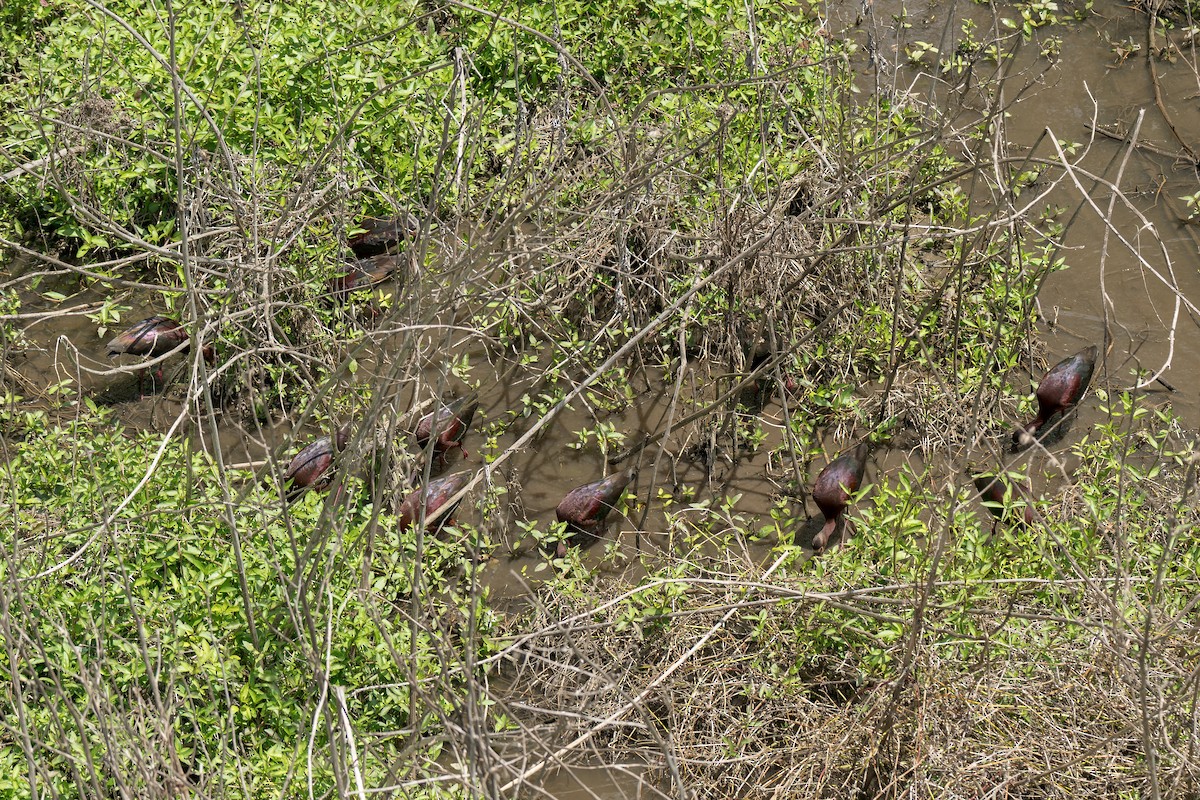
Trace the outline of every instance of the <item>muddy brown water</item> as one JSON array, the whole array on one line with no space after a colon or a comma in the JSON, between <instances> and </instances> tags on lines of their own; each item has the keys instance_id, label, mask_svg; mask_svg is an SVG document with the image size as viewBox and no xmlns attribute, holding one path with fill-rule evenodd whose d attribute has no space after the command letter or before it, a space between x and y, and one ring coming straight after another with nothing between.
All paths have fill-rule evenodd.
<instances>
[{"instance_id":1,"label":"muddy brown water","mask_svg":"<svg viewBox=\"0 0 1200 800\"><path fill-rule=\"evenodd\" d=\"M1177 30L1155 37L1160 51L1170 46L1169 57L1149 60L1148 17L1123 4L1100 2L1084 22L1044 28L1015 51L1004 90L1014 101L1002 132L1011 154L1060 161L1052 140L1080 144L1071 161L1075 180L1063 178L1037 205L1062 208L1056 219L1067 225L1061 253L1070 268L1050 275L1039 295L1042 337L1052 362L1091 343L1109 345L1099 383L1114 389L1135 387L1134 369L1158 375L1179 391L1169 393L1160 382L1142 387L1170 404L1188 429L1200 427L1200 388L1194 379L1200 369L1200 317L1190 306L1200 301L1200 228L1185 221L1189 212L1181 198L1200 191L1195 153L1200 153L1197 51L1187 32ZM950 55L961 38L962 19L972 18L981 40L989 30L1007 31L1000 19L1021 19L1014 8L935 0L876 0L865 4L849 1L829 4L831 33L855 39L863 46L858 63L859 87L908 94L940 109L961 102L968 108L983 108L983 99L968 93L963 101L934 70L909 65L906 55L923 41ZM1041 58L1039 50L1053 36L1062 40L1058 59ZM1123 134L1136 129L1139 147L1133 148L1098 131ZM1082 409L1080 422L1085 426L1100 421L1093 401ZM1155 73L1163 106L1183 141L1176 140L1155 99ZM1049 172L1022 196L1048 188ZM903 12L907 27L895 22Z\"/></svg>"},{"instance_id":2,"label":"muddy brown water","mask_svg":"<svg viewBox=\"0 0 1200 800\"><path fill-rule=\"evenodd\" d=\"M578 767L558 770L535 785L545 796L559 800L595 800L599 798L606 800L650 800L654 798L666 798L678 796L658 789L644 779L645 766L635 764L622 768L602 767Z\"/></svg>"},{"instance_id":3,"label":"muddy brown water","mask_svg":"<svg viewBox=\"0 0 1200 800\"><path fill-rule=\"evenodd\" d=\"M1055 139L1083 144L1076 164L1078 181L1101 210L1091 208L1071 180L1062 180L1040 202L1065 208L1058 218L1068 224L1061 251L1071 268L1051 275L1040 293L1041 333L1050 361L1108 337L1109 350L1098 382L1113 389L1133 386L1135 367L1161 375L1177 392L1153 382L1141 389L1174 408L1188 429L1200 428L1200 339L1189 303L1200 301L1200 274L1196 228L1181 221L1188 212L1179 198L1200 190L1195 164L1140 148L1126 154L1129 146L1094 132L1094 127L1127 131L1138 125L1138 140L1162 152L1181 152L1154 101L1154 86L1146 60L1147 18L1121 5L1103 3L1086 21L1038 32L1061 37L1061 56L1052 64L1037 54L1037 40L1017 49L1008 91L1023 90L1006 121L1005 138L1014 153L1025 154L1048 128ZM639 456L638 505L609 529L610 546L594 546L583 557L588 565L635 581L641 576L640 553L669 557L672 545L668 522L656 503L644 508L650 492L695 489L697 501L740 494L737 511L764 525L777 498L794 490L796 467L767 461L767 453L782 440L783 410L776 399L760 415L768 438L756 454L723 453L711 466L684 458L656 458L656 447ZM860 89L907 93L938 107L959 101L931 71L904 64L906 48L922 41L951 53L963 19L969 15L984 32L1014 11L928 0L858 2L831 3L827 27L864 45L856 61ZM546 527L565 491L605 474L605 458L594 446L576 450L577 431L603 420L627 435L616 450L662 428L671 412L670 386L653 376L642 381L639 400L625 413L595 414L581 403L559 415L532 446L514 456L502 472L519 491L519 514ZM138 400L134 374L96 375L76 367L109 368L96 324L80 313L31 322L25 330L32 347L11 362L23 384L42 388L70 378L82 392L117 409L120 421L133 428L158 428L178 414L180 403L156 393ZM518 603L545 577L544 558L509 525L485 571L485 583L498 603ZM635 768L614 769L597 766L552 772L538 779L539 796L563 798L657 796ZM1200 129L1196 53L1180 33L1171 33L1177 60L1155 62L1165 106L1189 147L1200 148L1188 135ZM294 438L298 447L317 430L294 431L291 421L275 416L254 432L222 420L217 445L226 464L260 462L268 451ZM22 292L26 311L101 304L103 296L62 283ZM477 374L487 390L477 428L518 406L528 385L518 380L495 384ZM915 457L895 451L875 454L867 480ZM760 564L768 561L774 539L768 535L762 542L744 544L746 560ZM1081 408L1076 431L1104 420L1093 398ZM661 446L676 457L692 443L682 431ZM129 302L126 323L163 311ZM480 466L478 434L466 442L473 455L464 466ZM1123 195L1095 186L1089 173L1117 183ZM1116 47L1133 42L1142 48L1121 62ZM1032 155L1058 160L1053 147L1045 140ZM61 305L40 296L48 289L70 295ZM819 458L800 479L806 486L825 460ZM897 26L892 18L904 10L910 27ZM501 450L516 440L515 431L500 438ZM824 444L830 458L841 448L835 440ZM966 96L966 114L983 100ZM425 386L437 386L437 375L426 375ZM804 529L810 538L819 522Z\"/></svg>"}]
</instances>

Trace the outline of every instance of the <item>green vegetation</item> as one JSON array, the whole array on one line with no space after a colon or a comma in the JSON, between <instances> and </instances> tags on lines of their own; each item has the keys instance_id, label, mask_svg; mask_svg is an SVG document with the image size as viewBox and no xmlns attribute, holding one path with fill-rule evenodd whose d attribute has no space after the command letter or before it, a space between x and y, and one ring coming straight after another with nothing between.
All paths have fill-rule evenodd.
<instances>
[{"instance_id":1,"label":"green vegetation","mask_svg":"<svg viewBox=\"0 0 1200 800\"><path fill-rule=\"evenodd\" d=\"M4 579L7 585L6 665L24 702L24 720L7 719L9 734L30 733L41 792L69 795L152 790L155 776L143 767L149 753L215 786L243 785L254 796L291 796L311 780L319 793L332 789L343 730L338 715L348 713L360 738L357 767L372 785L381 782L400 757L422 763L438 757L440 742L393 732L440 730L440 718L461 702L466 676L443 668L441 649L453 647L472 602L445 582L458 571L463 549L399 531L391 514L374 517L356 501L330 509L314 494L281 515L273 490L246 485L229 506L222 494L238 478L217 473L211 460L175 439L130 434L111 423L112 411L89 404L87 421L51 426L43 413L24 418L22 439L9 454L9 480L0 490L0 504L13 535L5 544ZM12 738L4 752L7 796L29 795L20 746ZM346 695L314 696L313 673L320 674ZM408 609L412 595L432 593L417 614ZM238 760L230 761L221 751L221 742L237 742ZM489 615L475 617L473 634L486 635ZM422 614L433 614L438 624L428 627L410 624ZM322 754L304 767L306 746ZM438 687L416 690L415 676ZM149 470L149 483L134 491Z\"/></svg>"},{"instance_id":2,"label":"green vegetation","mask_svg":"<svg viewBox=\"0 0 1200 800\"><path fill-rule=\"evenodd\" d=\"M1047 61L1060 49L1052 30L1089 11L1040 1L1014 6L999 40L964 22L951 53L917 40L900 57L988 104L936 114L896 92L867 96L850 68L856 45L834 39L819 7L710 0L602 0L257 4L14 0L1 6L0 244L13 252L0 300L3 561L0 565L0 654L13 702L0 715L0 796L505 796L557 762L641 763L672 795L805 796L1116 796L1189 787L1191 628L1196 565L1192 457L1178 421L1137 394L1094 390L1103 422L1019 458L1003 449L1015 420L1029 417L1036 294L1049 274L1064 268L1062 213L1042 196L1061 171L1044 153L996 153L993 139L1010 107L993 68L1029 39ZM427 468L408 435L433 398L471 387L486 399L467 443L478 480L446 534L397 528L401 504ZM535 486L521 455L541 447L550 464L642 469L619 509L645 529L560 558L547 557L570 531L544 514L568 486ZM173 363L165 398L118 413L120 375L101 372L100 343L144 313L173 312L219 358ZM868 439L880 464L850 514L856 530L848 545L814 560L804 487L830 457ZM422 220L395 276L340 303L327 282L343 273L356 219L407 211ZM329 490L281 502L283 467L309 434L349 423L354 431ZM1002 470L1031 478L1035 523L994 525L963 473ZM48 387L20 369L47 329L75 316L91 326ZM719 489L730 465L756 470L756 498ZM490 596L510 565L531 581L516 603Z\"/></svg>"}]
</instances>

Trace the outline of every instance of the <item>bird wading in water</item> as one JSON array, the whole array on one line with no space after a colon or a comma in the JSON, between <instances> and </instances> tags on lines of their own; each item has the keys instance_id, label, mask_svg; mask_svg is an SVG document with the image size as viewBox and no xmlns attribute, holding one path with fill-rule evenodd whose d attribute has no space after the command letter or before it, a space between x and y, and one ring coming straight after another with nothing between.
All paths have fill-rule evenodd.
<instances>
[{"instance_id":1,"label":"bird wading in water","mask_svg":"<svg viewBox=\"0 0 1200 800\"><path fill-rule=\"evenodd\" d=\"M450 462L450 455L455 450L461 450L464 457L470 457L463 443L479 404L478 399L473 395L467 395L421 418L418 422L413 433L416 444L423 450L431 448L434 470L444 469Z\"/></svg>"},{"instance_id":2,"label":"bird wading in water","mask_svg":"<svg viewBox=\"0 0 1200 800\"><path fill-rule=\"evenodd\" d=\"M580 544L599 538L607 522L607 517L621 497L636 473L632 468L614 474L604 479L578 487L567 493L555 510L558 521L566 523L568 530L574 534L569 541L559 541L556 548L556 557L565 557L568 544Z\"/></svg>"},{"instance_id":3,"label":"bird wading in water","mask_svg":"<svg viewBox=\"0 0 1200 800\"><path fill-rule=\"evenodd\" d=\"M1018 525L1029 525L1033 523L1035 514L1032 497L1032 489L1028 483L1010 484L997 475L981 474L971 474L973 482L984 504L994 517L992 533L995 534L998 524L1002 521ZM1022 513L1013 507L1014 501L1024 501L1025 505Z\"/></svg>"},{"instance_id":4,"label":"bird wading in water","mask_svg":"<svg viewBox=\"0 0 1200 800\"><path fill-rule=\"evenodd\" d=\"M365 259L385 253L393 252L404 242L414 239L419 235L421 228L420 221L413 215L407 212L403 212L394 216L385 218L366 217L356 225L361 231L349 237L347 243L356 258Z\"/></svg>"},{"instance_id":5,"label":"bird wading in water","mask_svg":"<svg viewBox=\"0 0 1200 800\"><path fill-rule=\"evenodd\" d=\"M405 497L398 510L400 530L405 530L422 519L422 511L427 522L444 507L451 498L462 490L470 480L471 474L464 471L430 481L424 486L418 488ZM441 515L427 527L434 534L440 532L444 526L451 524L458 501L456 501Z\"/></svg>"},{"instance_id":6,"label":"bird wading in water","mask_svg":"<svg viewBox=\"0 0 1200 800\"><path fill-rule=\"evenodd\" d=\"M852 524L844 518L844 513L852 496L859 490L865 470L865 464L869 449L867 444L863 443L828 464L818 475L812 490L812 497L824 516L825 524L813 539L812 545L815 552L824 552L839 520L845 522L841 540L847 539Z\"/></svg>"},{"instance_id":7,"label":"bird wading in water","mask_svg":"<svg viewBox=\"0 0 1200 800\"><path fill-rule=\"evenodd\" d=\"M293 501L309 490L321 491L328 487L333 477L332 465L336 455L344 450L348 442L350 433L350 425L346 424L339 429L334 436L322 436L309 444L292 457L284 474L285 494L289 501Z\"/></svg>"},{"instance_id":8,"label":"bird wading in water","mask_svg":"<svg viewBox=\"0 0 1200 800\"><path fill-rule=\"evenodd\" d=\"M1038 412L1035 418L1013 434L1013 446L1019 449L1032 443L1033 438L1040 438L1045 434L1047 425L1054 417L1065 414L1075 407L1089 386L1098 354L1098 348L1092 345L1062 360L1048 371L1039 383L1036 394Z\"/></svg>"},{"instance_id":9,"label":"bird wading in water","mask_svg":"<svg viewBox=\"0 0 1200 800\"><path fill-rule=\"evenodd\" d=\"M153 316L138 323L109 341L106 346L107 355L114 359L123 354L155 358L167 354L184 344L182 352L190 352L190 338L188 333L179 322L164 316ZM202 348L202 356L209 365L215 363L215 351L210 344ZM141 397L146 368L138 371L138 392ZM158 365L155 370L155 379L161 384L163 377L162 365Z\"/></svg>"}]
</instances>

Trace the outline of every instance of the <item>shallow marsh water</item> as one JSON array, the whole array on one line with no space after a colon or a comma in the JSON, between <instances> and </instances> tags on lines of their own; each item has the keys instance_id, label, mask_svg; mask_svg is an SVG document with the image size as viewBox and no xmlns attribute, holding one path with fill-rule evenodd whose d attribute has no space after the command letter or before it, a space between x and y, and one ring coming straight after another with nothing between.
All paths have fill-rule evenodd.
<instances>
[{"instance_id":1,"label":"shallow marsh water","mask_svg":"<svg viewBox=\"0 0 1200 800\"><path fill-rule=\"evenodd\" d=\"M1170 403L1187 429L1200 428L1200 389L1193 378L1200 370L1200 315L1191 310L1200 299L1200 229L1185 219L1191 211L1181 199L1200 190L1195 153L1200 150L1200 106L1195 100L1200 88L1197 52L1192 36L1181 29L1154 35L1157 52L1150 57L1149 17L1123 4L1099 3L1085 21L1045 27L1016 50L1003 90L1013 101L1002 135L1014 154L1073 164L1070 173L1051 188L1044 176L1021 197L1050 188L1038 204L1062 209L1056 218L1066 226L1060 253L1070 268L1050 275L1040 292L1041 333L1050 363L1091 343L1109 344L1100 383L1113 389L1134 386L1134 368L1160 376L1179 391L1169 394L1160 382L1144 387ZM964 118L984 107L985 97L951 90L928 55L922 68L913 67L907 56L926 43L943 55L955 52L964 18L974 20L980 40L988 30L1008 31L1001 19L1020 19L1015 8L933 0L877 0L829 4L831 33L855 38L862 46L857 73L860 88L912 95L936 108L961 108ZM1062 42L1057 58L1042 57L1038 51L1053 36ZM1085 426L1098 420L1094 401L1083 406L1079 423ZM1156 77L1163 107L1183 141L1176 140L1155 98ZM1123 136L1136 131L1136 149L1101 132ZM1060 153L1054 141L1078 145ZM985 206L991 197L975 198Z\"/></svg>"},{"instance_id":2,"label":"shallow marsh water","mask_svg":"<svg viewBox=\"0 0 1200 800\"><path fill-rule=\"evenodd\" d=\"M1189 212L1178 198L1200 190L1194 163L1140 149L1125 156L1129 146L1094 132L1098 128L1127 131L1137 126L1139 140L1165 152L1181 151L1155 104L1145 16L1117 4L1105 4L1084 21L1038 32L1061 37L1061 52L1055 63L1038 56L1036 41L1019 48L1011 68L1010 91L1024 89L1006 121L1005 137L1018 153L1029 149L1049 129L1034 155L1057 161L1054 139L1083 144L1075 163L1079 186L1067 178L1045 196L1044 204L1063 207L1063 254L1071 268L1051 275L1041 293L1042 336L1050 363L1110 333L1111 341L1099 383L1114 388L1133 385L1132 367L1158 371L1177 392L1152 382L1144 389L1174 408L1187 428L1200 427L1200 336L1189 303L1200 300L1200 272L1196 228L1181 220ZM1010 12L960 2L877 0L867 5L850 0L830 5L829 31L859 39L859 86L866 91L908 92L937 107L962 101L964 116L979 98L953 97L936 74L905 64L907 48L918 42L933 43L943 54L953 51L961 20L969 16L985 31ZM30 324L26 334L34 346L11 364L20 380L42 388L70 378L82 392L118 409L119 420L132 428L159 428L180 411L179 402L156 394L137 400L133 374L97 375L75 367L108 368L94 322L82 315L65 315ZM726 453L712 466L684 458L657 458L658 446L642 453L636 491L643 504L652 491L694 487L697 499L740 495L737 512L762 520L798 476L806 487L812 480L785 464L768 465L766 453L781 441L783 407L775 399L762 412L767 439L757 454ZM581 404L561 414L533 445L510 459L504 474L521 486L519 514L546 527L554 518L554 507L567 490L605 474L604 458L595 449L575 450L576 431L594 425L598 418ZM618 555L608 561L603 544L589 550L584 561L635 581L641 575L637 552L669 554L671 541L665 518L654 505L646 516L636 507L609 529ZM585 767L542 775L535 795L559 798L660 796L632 770ZM527 541L515 555L516 531L510 527L484 572L484 582L497 604L519 603L541 581L543 558ZM1190 44L1173 32L1177 60L1155 62L1164 104L1181 134L1200 130L1199 81ZM295 437L290 421L274 417L252 432L225 419L218 423L217 448L226 464L260 463L268 451ZM661 429L671 409L671 386L650 380L630 411L602 418L626 434L626 445ZM517 406L526 387L518 381L494 383L477 374L487 389L478 426ZM916 457L897 450L875 454L867 478ZM79 292L65 286L39 286L71 295L66 305L97 306L105 299L92 290ZM1076 426L1081 430L1104 419L1093 398L1082 406ZM766 563L773 540L745 544L745 558ZM678 457L691 442L685 429L661 444L667 453ZM1093 174L1117 183L1122 195L1094 185ZM477 434L468 440L472 466L480 465ZM1122 43L1140 43L1142 49L1120 62ZM25 310L51 307L29 291ZM126 320L137 320L156 310L142 307L124 315ZM509 432L497 444L504 450L517 436ZM838 442L828 441L828 457L837 455ZM910 28L892 22L904 11ZM1098 208L1084 202L1081 186ZM197 439L213 449L206 434Z\"/></svg>"}]
</instances>

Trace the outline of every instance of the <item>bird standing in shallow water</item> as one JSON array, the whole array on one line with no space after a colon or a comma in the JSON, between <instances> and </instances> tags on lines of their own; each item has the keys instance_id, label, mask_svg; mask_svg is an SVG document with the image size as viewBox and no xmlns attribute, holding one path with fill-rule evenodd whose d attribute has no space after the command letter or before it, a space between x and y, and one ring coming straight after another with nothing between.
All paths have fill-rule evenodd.
<instances>
[{"instance_id":1,"label":"bird standing in shallow water","mask_svg":"<svg viewBox=\"0 0 1200 800\"><path fill-rule=\"evenodd\" d=\"M426 521L441 509L449 500L466 486L470 478L470 472L459 472L448 476L430 481L427 485L411 492L402 502L398 510L400 530L405 530L421 519L423 506ZM457 503L450 507L433 524L429 531L436 534L447 524L451 524Z\"/></svg>"},{"instance_id":2,"label":"bird standing in shallow water","mask_svg":"<svg viewBox=\"0 0 1200 800\"><path fill-rule=\"evenodd\" d=\"M353 293L374 288L396 273L401 263L397 256L389 254L382 254L369 258L365 258L347 266L342 274L326 282L326 291L328 296L338 303L346 302Z\"/></svg>"},{"instance_id":3,"label":"bird standing in shallow water","mask_svg":"<svg viewBox=\"0 0 1200 800\"><path fill-rule=\"evenodd\" d=\"M1002 520L1030 525L1034 520L1034 511L1032 499L1032 489L1028 483L1009 485L996 475L979 474L971 476L982 501L995 518L992 532L995 533L998 523ZM1005 503L1007 494L1010 504L1014 501L1025 501L1025 507L1020 519L1014 519L1016 508L1009 509L1010 513L1006 513Z\"/></svg>"},{"instance_id":4,"label":"bird standing in shallow water","mask_svg":"<svg viewBox=\"0 0 1200 800\"><path fill-rule=\"evenodd\" d=\"M462 444L479 405L478 399L473 395L466 395L420 419L414 431L414 437L418 446L424 450L432 442L432 452L436 469L444 469L449 462L449 453L455 449L461 449L464 456L470 456Z\"/></svg>"},{"instance_id":5,"label":"bird standing in shallow water","mask_svg":"<svg viewBox=\"0 0 1200 800\"><path fill-rule=\"evenodd\" d=\"M365 218L356 225L363 231L348 238L348 245L358 259L363 259L392 251L404 241L414 239L419 235L421 228L420 221L413 215L406 211L389 218Z\"/></svg>"},{"instance_id":6,"label":"bird standing in shallow water","mask_svg":"<svg viewBox=\"0 0 1200 800\"><path fill-rule=\"evenodd\" d=\"M107 354L111 359L123 354L154 357L165 355L185 343L184 352L190 350L189 335L179 322L163 316L153 316L138 323L111 340L106 345ZM215 362L215 352L210 345L206 345L201 352L208 365ZM146 369L138 371L138 392L141 397ZM163 379L163 371L160 364L155 371L155 379L161 383Z\"/></svg>"},{"instance_id":7,"label":"bird standing in shallow water","mask_svg":"<svg viewBox=\"0 0 1200 800\"><path fill-rule=\"evenodd\" d=\"M568 529L575 534L570 540L570 544L580 544L590 539L598 539L606 523L607 517L635 475L634 469L628 469L601 480L578 487L568 492L556 509L556 516L559 521L567 524ZM555 552L557 557L565 557L568 541L559 541Z\"/></svg>"},{"instance_id":8,"label":"bird standing in shallow water","mask_svg":"<svg viewBox=\"0 0 1200 800\"><path fill-rule=\"evenodd\" d=\"M348 442L350 433L350 425L346 424L339 429L334 437L326 436L321 437L309 444L296 454L289 463L284 475L286 496L289 501L293 501L310 489L319 491L327 488L333 477L330 467L336 454L344 450Z\"/></svg>"},{"instance_id":9,"label":"bird standing in shallow water","mask_svg":"<svg viewBox=\"0 0 1200 800\"><path fill-rule=\"evenodd\" d=\"M1086 391L1092 377L1099 349L1092 345L1062 360L1048 371L1039 383L1037 391L1038 413L1034 419L1013 434L1013 445L1018 448L1028 445L1032 437L1040 438L1046 425L1055 415L1064 414L1073 408Z\"/></svg>"},{"instance_id":10,"label":"bird standing in shallow water","mask_svg":"<svg viewBox=\"0 0 1200 800\"><path fill-rule=\"evenodd\" d=\"M863 477L868 450L867 444L863 443L828 464L817 477L812 492L812 497L825 518L825 524L814 538L812 545L815 552L824 552L840 518L844 520L844 513L853 494L858 491ZM842 540L846 538L850 523L846 520Z\"/></svg>"}]
</instances>

